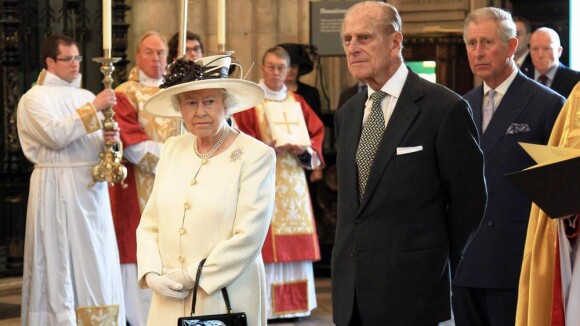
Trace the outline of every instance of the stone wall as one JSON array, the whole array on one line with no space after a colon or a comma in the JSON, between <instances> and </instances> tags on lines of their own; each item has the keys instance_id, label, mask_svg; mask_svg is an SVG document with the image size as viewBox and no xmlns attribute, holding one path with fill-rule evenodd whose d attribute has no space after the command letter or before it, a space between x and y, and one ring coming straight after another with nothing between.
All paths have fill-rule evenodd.
<instances>
[{"instance_id":1,"label":"stone wall","mask_svg":"<svg viewBox=\"0 0 580 326\"><path fill-rule=\"evenodd\" d=\"M235 55L241 62L246 72L255 63L247 78L256 82L260 77L259 64L264 51L275 44L288 42L309 43L309 10L310 0L226 0L226 49L235 51ZM415 34L422 33L460 31L464 17L470 9L487 5L494 1L480 0L394 0L388 1L400 9L403 22L403 32ZM180 0L127 0L132 9L127 13L127 22L132 25L129 29L129 58L134 58L135 47L140 35L149 30L157 30L169 39L178 29ZM321 90L321 77L329 100L327 101L322 90L323 110L335 110L340 91L356 82L349 74L344 56L340 57L320 57L322 75L318 74L317 69L300 79L304 82L316 86ZM217 0L188 0L188 29L201 35L207 52L217 51Z\"/></svg>"}]
</instances>

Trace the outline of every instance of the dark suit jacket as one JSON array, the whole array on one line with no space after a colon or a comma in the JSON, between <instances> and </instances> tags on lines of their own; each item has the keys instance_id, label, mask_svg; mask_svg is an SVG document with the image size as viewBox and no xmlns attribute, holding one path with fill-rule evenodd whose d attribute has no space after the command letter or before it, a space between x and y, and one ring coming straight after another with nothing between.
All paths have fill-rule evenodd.
<instances>
[{"instance_id":1,"label":"dark suit jacket","mask_svg":"<svg viewBox=\"0 0 580 326\"><path fill-rule=\"evenodd\" d=\"M580 72L573 70L566 66L562 64L560 64L554 77L554 79L550 87L552 89L567 99L575 85L580 81Z\"/></svg>"},{"instance_id":2,"label":"dark suit jacket","mask_svg":"<svg viewBox=\"0 0 580 326\"><path fill-rule=\"evenodd\" d=\"M359 89L358 84L358 83L353 86L349 87L341 92L338 104L337 109L341 107L343 105L351 98L357 94Z\"/></svg>"},{"instance_id":3,"label":"dark suit jacket","mask_svg":"<svg viewBox=\"0 0 580 326\"><path fill-rule=\"evenodd\" d=\"M316 114L320 117L321 113L321 104L320 97L318 89L312 86L303 83L297 80L297 88L296 92L304 98L308 104Z\"/></svg>"},{"instance_id":4,"label":"dark suit jacket","mask_svg":"<svg viewBox=\"0 0 580 326\"><path fill-rule=\"evenodd\" d=\"M335 127L337 143L338 213L336 236L332 257L332 290L334 323L345 325L350 321L355 293L364 325L418 325L433 324L450 318L449 274L457 265L467 243L482 219L486 198L485 184L483 176L483 157L478 145L478 137L468 104L456 94L442 86L426 81L410 70L407 79L379 146L370 174L363 200L359 205L355 156L361 132L366 93L357 94L335 113ZM397 148L422 146L422 150L406 154L397 154Z\"/></svg>"},{"instance_id":5,"label":"dark suit jacket","mask_svg":"<svg viewBox=\"0 0 580 326\"><path fill-rule=\"evenodd\" d=\"M571 69L564 64L560 63L555 74L554 79L551 84L550 88L564 97L567 98L570 94L573 88L580 80L580 72ZM534 80L534 75L535 71L533 67L523 74L530 78Z\"/></svg>"},{"instance_id":6,"label":"dark suit jacket","mask_svg":"<svg viewBox=\"0 0 580 326\"><path fill-rule=\"evenodd\" d=\"M530 53L528 53L522 64L519 68L522 72L525 75L530 76L530 73L532 77L531 77L533 80L534 70L534 66L532 62Z\"/></svg>"},{"instance_id":7,"label":"dark suit jacket","mask_svg":"<svg viewBox=\"0 0 580 326\"><path fill-rule=\"evenodd\" d=\"M564 99L556 93L526 77L520 71L507 91L481 139L481 145L485 158L485 172L488 189L488 201L485 216L481 226L477 232L466 252L454 278L454 284L467 287L506 289L517 289L523 255L527 227L531 205L531 201L506 178L505 174L521 170L535 164L533 160L521 147L518 142L546 144L548 140L555 120L564 103ZM475 119L479 133L481 129L483 95L483 86L478 86L464 96L473 109Z\"/></svg>"}]
</instances>

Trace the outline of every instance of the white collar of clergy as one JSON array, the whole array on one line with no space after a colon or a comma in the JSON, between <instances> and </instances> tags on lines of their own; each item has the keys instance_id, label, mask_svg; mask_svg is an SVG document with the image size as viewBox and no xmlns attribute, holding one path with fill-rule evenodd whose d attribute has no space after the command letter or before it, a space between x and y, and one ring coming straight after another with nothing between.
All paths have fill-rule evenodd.
<instances>
[{"instance_id":1,"label":"white collar of clergy","mask_svg":"<svg viewBox=\"0 0 580 326\"><path fill-rule=\"evenodd\" d=\"M265 98L271 100L276 101L280 101L284 100L287 96L287 88L285 84L279 91L275 91L268 88L265 83L263 79L259 79L259 85L263 87L265 91Z\"/></svg>"},{"instance_id":2,"label":"white collar of clergy","mask_svg":"<svg viewBox=\"0 0 580 326\"><path fill-rule=\"evenodd\" d=\"M76 88L80 88L81 84L82 75L80 74L71 82L62 79L56 75L44 69L40 73L37 82L38 85L51 86L67 86Z\"/></svg>"},{"instance_id":3,"label":"white collar of clergy","mask_svg":"<svg viewBox=\"0 0 580 326\"><path fill-rule=\"evenodd\" d=\"M149 77L140 69L139 70L139 83L145 86L152 87L158 87L162 84L163 80L163 78L158 79L154 79Z\"/></svg>"}]
</instances>

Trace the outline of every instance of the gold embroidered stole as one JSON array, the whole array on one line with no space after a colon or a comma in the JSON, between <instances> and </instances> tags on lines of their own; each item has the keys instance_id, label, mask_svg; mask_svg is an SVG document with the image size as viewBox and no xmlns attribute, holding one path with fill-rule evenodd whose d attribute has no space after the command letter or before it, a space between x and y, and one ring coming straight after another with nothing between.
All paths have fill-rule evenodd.
<instances>
[{"instance_id":1,"label":"gold embroidered stole","mask_svg":"<svg viewBox=\"0 0 580 326\"><path fill-rule=\"evenodd\" d=\"M138 121L144 131L151 140L162 143L171 136L177 136L181 122L179 119L170 119L157 117L147 112L143 109L144 103L151 97L159 91L158 87L145 86L138 83L138 70L136 66L131 72L130 81L123 84L116 89L117 92L125 93L132 106L138 109ZM135 178L140 210L143 210L152 190L154 181L154 176L153 172L158 161L158 157L148 152L138 164L139 168L135 168Z\"/></svg>"},{"instance_id":2,"label":"gold embroidered stole","mask_svg":"<svg viewBox=\"0 0 580 326\"><path fill-rule=\"evenodd\" d=\"M118 326L118 321L119 305L109 305L105 306L85 306L76 308L77 324L79 326Z\"/></svg>"},{"instance_id":3,"label":"gold embroidered stole","mask_svg":"<svg viewBox=\"0 0 580 326\"><path fill-rule=\"evenodd\" d=\"M519 285L516 321L515 326L551 325L552 320L552 312L563 308L563 302L553 296L555 269L557 251L558 233L558 220L550 218L533 203L531 210L527 233ZM580 83L575 86L554 125L548 145L555 146L580 149Z\"/></svg>"},{"instance_id":4,"label":"gold embroidered stole","mask_svg":"<svg viewBox=\"0 0 580 326\"><path fill-rule=\"evenodd\" d=\"M274 261L278 261L279 252L280 248L275 245L280 242L282 237L295 245L304 246L307 252L313 252L317 253L308 259L318 259L319 253L314 218L304 169L300 165L295 155L287 152L276 155L277 159L276 164L276 183L275 204L270 228L272 239L272 244L274 255ZM268 143L272 142L272 138L264 110L264 105L268 100L265 99L262 103L256 107L256 113L263 142ZM290 240L288 236L297 236L295 235L308 236L308 243L299 242ZM295 102L294 98L290 92L284 102ZM303 260L304 256L296 260ZM270 248L270 243L265 245ZM288 257L288 252L283 255ZM298 247L296 251L301 251Z\"/></svg>"}]
</instances>

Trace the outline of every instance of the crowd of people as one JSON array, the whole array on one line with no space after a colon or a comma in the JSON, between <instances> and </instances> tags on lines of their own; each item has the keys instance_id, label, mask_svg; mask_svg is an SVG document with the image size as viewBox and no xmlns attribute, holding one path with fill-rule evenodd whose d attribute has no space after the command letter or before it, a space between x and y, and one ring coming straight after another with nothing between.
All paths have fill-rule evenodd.
<instances>
[{"instance_id":1,"label":"crowd of people","mask_svg":"<svg viewBox=\"0 0 580 326\"><path fill-rule=\"evenodd\" d=\"M36 84L20 100L17 115L18 136L26 158L33 163L26 223L21 325L118 325L166 325L190 314L193 301L198 315L226 313L221 289L228 289L232 311L246 313L249 325L265 325L271 320L308 317L317 306L313 263L321 258L316 226L316 203L311 196L325 169L323 146L325 127L321 119L319 90L298 79L313 70L312 50L303 44L282 43L265 50L260 62L261 79L256 83L233 76L237 59L229 54L205 56L201 36L187 31L184 53L178 54L178 33L169 42L158 32L146 32L137 43L135 65L125 83L96 95L80 87L82 56L74 40L62 35L47 36L42 47L43 69ZM536 164L520 146L520 142L580 149L580 74L558 61L563 51L557 31L547 27L532 29L529 21L492 6L471 11L464 20L463 37L472 74L483 82L464 95L423 79L404 64L402 20L393 4L366 0L355 4L345 13L340 34L348 69L358 83L343 91L334 118L334 132L338 185L337 220L331 266L333 322L339 325L435 325L449 320L456 325L571 325L579 320L577 305L580 301L580 253L578 249L578 213L552 220L504 176ZM92 171L105 144L121 144L127 177L123 185L92 184ZM282 141L272 120L272 110L284 110L284 126L303 126L307 141ZM117 123L114 130L102 131L103 110L113 106Z\"/></svg>"}]
</instances>

